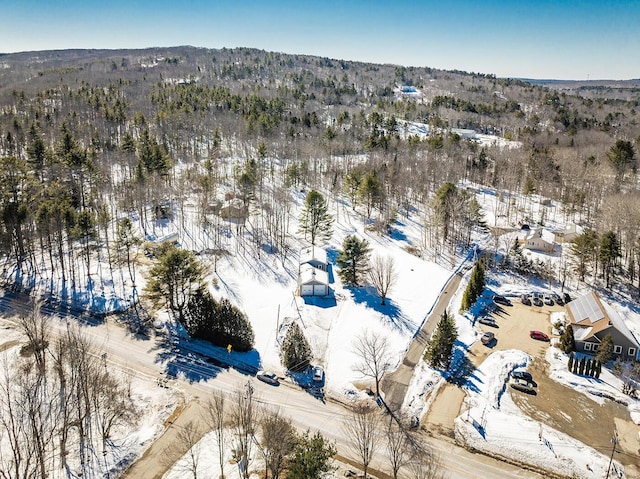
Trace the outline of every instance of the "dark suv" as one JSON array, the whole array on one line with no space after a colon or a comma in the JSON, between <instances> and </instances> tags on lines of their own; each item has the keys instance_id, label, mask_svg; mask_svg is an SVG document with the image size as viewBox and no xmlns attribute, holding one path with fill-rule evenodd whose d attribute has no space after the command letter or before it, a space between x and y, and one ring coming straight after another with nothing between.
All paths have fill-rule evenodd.
<instances>
[{"instance_id":1,"label":"dark suv","mask_svg":"<svg viewBox=\"0 0 640 479\"><path fill-rule=\"evenodd\" d=\"M530 383L534 381L533 380L532 376L529 372L525 371L516 370L512 372L512 377L515 379L519 379Z\"/></svg>"},{"instance_id":2,"label":"dark suv","mask_svg":"<svg viewBox=\"0 0 640 479\"><path fill-rule=\"evenodd\" d=\"M505 305L506 306L510 306L512 305L510 301L505 297L500 295L494 295L493 297L493 301L497 304Z\"/></svg>"}]
</instances>

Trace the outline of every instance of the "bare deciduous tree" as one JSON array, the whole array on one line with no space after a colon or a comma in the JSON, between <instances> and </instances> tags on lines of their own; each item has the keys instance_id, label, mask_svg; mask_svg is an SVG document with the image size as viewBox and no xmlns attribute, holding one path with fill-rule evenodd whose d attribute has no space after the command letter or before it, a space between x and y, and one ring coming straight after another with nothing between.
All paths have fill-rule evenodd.
<instances>
[{"instance_id":1,"label":"bare deciduous tree","mask_svg":"<svg viewBox=\"0 0 640 479\"><path fill-rule=\"evenodd\" d=\"M393 257L390 256L384 257L377 255L370 260L370 268L368 272L368 279L375 288L381 299L381 305L385 305L387 295L394 286L398 278Z\"/></svg>"},{"instance_id":2,"label":"bare deciduous tree","mask_svg":"<svg viewBox=\"0 0 640 479\"><path fill-rule=\"evenodd\" d=\"M429 449L419 445L415 445L417 446L412 450L413 454L408 468L411 479L444 479L448 476L440 469L438 457Z\"/></svg>"},{"instance_id":3,"label":"bare deciduous tree","mask_svg":"<svg viewBox=\"0 0 640 479\"><path fill-rule=\"evenodd\" d=\"M392 472L393 478L397 479L400 468L406 465L412 456L412 449L413 445L406 430L398 423L394 417L390 415L386 431L386 448L388 455Z\"/></svg>"},{"instance_id":4,"label":"bare deciduous tree","mask_svg":"<svg viewBox=\"0 0 640 479\"><path fill-rule=\"evenodd\" d=\"M357 354L360 359L353 367L353 369L367 377L373 378L375 382L375 391L378 396L379 392L380 383L390 367L390 363L391 355L387 338L380 334L369 331L365 331L364 333L356 337L353 343L353 351Z\"/></svg>"},{"instance_id":5,"label":"bare deciduous tree","mask_svg":"<svg viewBox=\"0 0 640 479\"><path fill-rule=\"evenodd\" d=\"M218 457L220 469L220 478L224 479L224 472L225 430L227 410L227 396L223 393L219 391L214 391L208 401L205 413L206 414L205 419L209 427L215 432L218 449Z\"/></svg>"},{"instance_id":6,"label":"bare deciduous tree","mask_svg":"<svg viewBox=\"0 0 640 479\"><path fill-rule=\"evenodd\" d=\"M45 366L46 350L48 346L50 335L50 329L45 318L40 312L40 304L34 304L33 309L26 313L22 313L19 318L19 326L28 341L27 346L28 352L32 353L36 364L44 372Z\"/></svg>"},{"instance_id":7,"label":"bare deciduous tree","mask_svg":"<svg viewBox=\"0 0 640 479\"><path fill-rule=\"evenodd\" d=\"M197 427L193 422L189 422L177 431L176 438L181 448L187 451L176 463L175 467L177 470L188 474L194 479L198 479L199 466L201 455L201 445L199 442L202 436Z\"/></svg>"},{"instance_id":8,"label":"bare deciduous tree","mask_svg":"<svg viewBox=\"0 0 640 479\"><path fill-rule=\"evenodd\" d=\"M349 444L357 455L363 465L364 478L366 478L369 465L373 459L379 448L379 443L376 441L381 437L380 428L381 415L378 409L370 403L359 403L353 407L349 418L343 426L348 438Z\"/></svg>"},{"instance_id":9,"label":"bare deciduous tree","mask_svg":"<svg viewBox=\"0 0 640 479\"><path fill-rule=\"evenodd\" d=\"M265 411L261 424L262 438L261 442L262 450L265 462L265 479L268 479L268 472L271 472L271 479L278 479L287 459L293 452L296 440L295 432L290 420L281 416L279 412Z\"/></svg>"},{"instance_id":10,"label":"bare deciduous tree","mask_svg":"<svg viewBox=\"0 0 640 479\"><path fill-rule=\"evenodd\" d=\"M235 396L234 407L231 412L231 420L232 428L236 437L236 458L243 478L248 479L249 475L248 470L248 465L251 455L251 447L255 431L256 415L256 410L253 398L253 387L250 381L246 383L244 390L237 390Z\"/></svg>"}]
</instances>

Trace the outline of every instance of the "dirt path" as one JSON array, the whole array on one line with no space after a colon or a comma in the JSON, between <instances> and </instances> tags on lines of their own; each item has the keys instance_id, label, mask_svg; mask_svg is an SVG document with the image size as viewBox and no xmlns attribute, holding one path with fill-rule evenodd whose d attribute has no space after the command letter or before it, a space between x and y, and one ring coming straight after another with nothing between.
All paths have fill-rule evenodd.
<instances>
[{"instance_id":1,"label":"dirt path","mask_svg":"<svg viewBox=\"0 0 640 479\"><path fill-rule=\"evenodd\" d=\"M430 314L424 322L422 327L410 344L403 361L396 370L389 374L383 379L382 388L385 394L385 401L392 407L400 407L403 402L416 365L420 360L425 349L428 341L440 317L449 304L451 297L456 291L464 272L460 272L453 275L446 284Z\"/></svg>"},{"instance_id":2,"label":"dirt path","mask_svg":"<svg viewBox=\"0 0 640 479\"><path fill-rule=\"evenodd\" d=\"M184 427L191 422L195 425L198 439L204 435L208 429L202 420L203 408L198 400L192 400L185 404L180 405L165 424L165 431L126 472L122 475L122 479L160 479L179 458L186 453L189 447L180 441L178 436L180 429Z\"/></svg>"}]
</instances>

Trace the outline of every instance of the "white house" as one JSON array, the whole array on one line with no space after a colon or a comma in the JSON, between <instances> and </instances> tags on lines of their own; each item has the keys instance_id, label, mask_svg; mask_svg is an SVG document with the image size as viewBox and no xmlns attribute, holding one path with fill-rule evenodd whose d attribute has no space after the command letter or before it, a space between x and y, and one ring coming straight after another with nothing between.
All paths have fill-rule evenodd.
<instances>
[{"instance_id":1,"label":"white house","mask_svg":"<svg viewBox=\"0 0 640 479\"><path fill-rule=\"evenodd\" d=\"M579 235L577 226L574 224L570 224L563 229L558 231L554 231L554 240L558 243L570 243Z\"/></svg>"},{"instance_id":2,"label":"white house","mask_svg":"<svg viewBox=\"0 0 640 479\"><path fill-rule=\"evenodd\" d=\"M329 292L328 282L329 283L328 275L327 271L317 268L315 268L309 264L301 265L298 280L298 291L301 296L327 296Z\"/></svg>"},{"instance_id":3,"label":"white house","mask_svg":"<svg viewBox=\"0 0 640 479\"><path fill-rule=\"evenodd\" d=\"M552 239L546 237L547 235L543 233L543 229L538 229L534 230L531 230L530 233L521 240L522 247L533 251L537 251L547 253L553 253L554 249L554 244Z\"/></svg>"},{"instance_id":4,"label":"white house","mask_svg":"<svg viewBox=\"0 0 640 479\"><path fill-rule=\"evenodd\" d=\"M315 246L310 246L302 249L300 255L300 265L308 264L316 268L327 272L328 262L326 249Z\"/></svg>"},{"instance_id":5,"label":"white house","mask_svg":"<svg viewBox=\"0 0 640 479\"><path fill-rule=\"evenodd\" d=\"M303 248L300 253L300 263L298 281L298 291L301 296L326 296L329 292L329 287L328 262L326 250L313 245L308 247Z\"/></svg>"}]
</instances>

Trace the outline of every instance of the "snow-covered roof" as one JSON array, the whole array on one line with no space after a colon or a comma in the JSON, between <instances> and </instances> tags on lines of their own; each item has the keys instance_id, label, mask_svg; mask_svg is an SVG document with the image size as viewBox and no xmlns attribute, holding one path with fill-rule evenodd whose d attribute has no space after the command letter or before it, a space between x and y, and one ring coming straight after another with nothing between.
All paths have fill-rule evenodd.
<instances>
[{"instance_id":1,"label":"snow-covered roof","mask_svg":"<svg viewBox=\"0 0 640 479\"><path fill-rule=\"evenodd\" d=\"M325 249L317 246L310 246L302 249L300 255L300 264L308 263L314 261L327 265L327 253Z\"/></svg>"},{"instance_id":2,"label":"snow-covered roof","mask_svg":"<svg viewBox=\"0 0 640 479\"><path fill-rule=\"evenodd\" d=\"M530 240L540 239L546 243L553 244L554 240L554 236L552 232L545 229L537 228L529 231L524 238L525 241Z\"/></svg>"},{"instance_id":3,"label":"snow-covered roof","mask_svg":"<svg viewBox=\"0 0 640 479\"><path fill-rule=\"evenodd\" d=\"M316 268L315 268L310 265L302 265L300 269L299 280L299 284L322 284L327 285L329 282L328 278L328 274L326 271Z\"/></svg>"},{"instance_id":4,"label":"snow-covered roof","mask_svg":"<svg viewBox=\"0 0 640 479\"><path fill-rule=\"evenodd\" d=\"M588 327L581 326L576 324L573 327L574 340L583 341L591 336L594 328L590 326Z\"/></svg>"}]
</instances>

